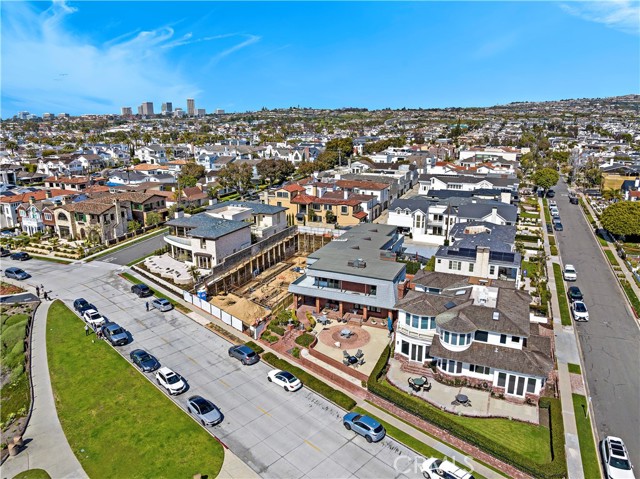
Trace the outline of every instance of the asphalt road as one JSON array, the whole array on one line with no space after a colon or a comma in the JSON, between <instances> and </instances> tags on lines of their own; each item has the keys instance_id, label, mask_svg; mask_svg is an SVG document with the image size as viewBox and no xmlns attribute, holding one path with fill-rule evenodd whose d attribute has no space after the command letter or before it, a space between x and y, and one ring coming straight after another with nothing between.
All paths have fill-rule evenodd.
<instances>
[{"instance_id":1,"label":"asphalt road","mask_svg":"<svg viewBox=\"0 0 640 479\"><path fill-rule=\"evenodd\" d=\"M116 274L123 268L102 262L62 265L32 260L28 269L38 283L42 283L55 299L62 299L70 308L75 297L83 297L95 305L110 320L117 322L128 330L132 338L131 344L118 349L127 357L130 349L143 348L155 355L161 363L184 376L190 389L175 399L183 409L189 396L199 394L212 400L222 411L225 420L212 430L237 456L263 477L292 478L417 478L422 477L417 466L424 459L389 437L376 444L368 444L364 438L346 430L341 421L344 411L306 388L294 393L288 393L266 380L266 374L272 368L263 363L245 367L228 356L229 343L175 310L165 313L145 310L145 299L138 298L129 291L130 284Z\"/></svg>"},{"instance_id":2,"label":"asphalt road","mask_svg":"<svg viewBox=\"0 0 640 479\"><path fill-rule=\"evenodd\" d=\"M557 202L564 230L556 234L563 262L573 264L576 268L579 277L575 283L583 292L591 320L586 323L575 323L583 356L585 372L595 412L595 420L600 440L608 435L618 436L624 440L636 468L640 466L640 374L638 368L640 364L640 329L628 308L625 297L618 285L616 279L590 230L592 229L580 211L580 206L570 204L568 200L568 190L565 183L559 183L555 189Z\"/></svg>"},{"instance_id":3,"label":"asphalt road","mask_svg":"<svg viewBox=\"0 0 640 479\"><path fill-rule=\"evenodd\" d=\"M103 257L95 261L99 261L121 265L126 265L159 249L166 245L162 233L149 239L135 244L117 251L109 255Z\"/></svg>"}]
</instances>

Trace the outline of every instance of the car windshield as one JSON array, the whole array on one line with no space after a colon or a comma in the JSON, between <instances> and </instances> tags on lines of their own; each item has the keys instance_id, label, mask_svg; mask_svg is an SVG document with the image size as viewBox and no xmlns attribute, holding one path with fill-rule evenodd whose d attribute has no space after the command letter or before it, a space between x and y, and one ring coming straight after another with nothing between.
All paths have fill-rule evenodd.
<instances>
[{"instance_id":1,"label":"car windshield","mask_svg":"<svg viewBox=\"0 0 640 479\"><path fill-rule=\"evenodd\" d=\"M123 332L122 328L116 328L111 331L112 336L113 335L122 334L124 334L124 330Z\"/></svg>"},{"instance_id":2,"label":"car windshield","mask_svg":"<svg viewBox=\"0 0 640 479\"><path fill-rule=\"evenodd\" d=\"M142 291L145 291L149 290L149 287L145 285L141 284L137 287Z\"/></svg>"},{"instance_id":3,"label":"car windshield","mask_svg":"<svg viewBox=\"0 0 640 479\"><path fill-rule=\"evenodd\" d=\"M100 314L98 312L94 311L90 312L88 312L88 317L89 315L90 319L98 319L100 318Z\"/></svg>"},{"instance_id":4,"label":"car windshield","mask_svg":"<svg viewBox=\"0 0 640 479\"><path fill-rule=\"evenodd\" d=\"M286 371L282 371L281 375L286 381L290 383L295 381L296 379L297 378L290 373Z\"/></svg>"},{"instance_id":5,"label":"car windshield","mask_svg":"<svg viewBox=\"0 0 640 479\"><path fill-rule=\"evenodd\" d=\"M143 353L138 355L138 358L141 362L145 362L152 361L152 357L148 354L147 353Z\"/></svg>"},{"instance_id":6,"label":"car windshield","mask_svg":"<svg viewBox=\"0 0 640 479\"><path fill-rule=\"evenodd\" d=\"M381 432L383 428L382 429L382 425L378 425L378 426L374 428L373 432L375 433L379 433Z\"/></svg>"},{"instance_id":7,"label":"car windshield","mask_svg":"<svg viewBox=\"0 0 640 479\"><path fill-rule=\"evenodd\" d=\"M201 400L203 401L198 401L197 404L200 410L201 414L206 414L210 412L214 409L212 405L207 401Z\"/></svg>"},{"instance_id":8,"label":"car windshield","mask_svg":"<svg viewBox=\"0 0 640 479\"><path fill-rule=\"evenodd\" d=\"M609 463L611 467L624 470L629 470L631 469L631 465L629 461L628 460L611 456L610 461Z\"/></svg>"},{"instance_id":9,"label":"car windshield","mask_svg":"<svg viewBox=\"0 0 640 479\"><path fill-rule=\"evenodd\" d=\"M587 310L586 306L582 303L576 303L575 306L575 310L578 312L586 312Z\"/></svg>"},{"instance_id":10,"label":"car windshield","mask_svg":"<svg viewBox=\"0 0 640 479\"><path fill-rule=\"evenodd\" d=\"M180 380L177 374L171 374L166 377L167 383L171 384L175 384L176 383Z\"/></svg>"}]
</instances>

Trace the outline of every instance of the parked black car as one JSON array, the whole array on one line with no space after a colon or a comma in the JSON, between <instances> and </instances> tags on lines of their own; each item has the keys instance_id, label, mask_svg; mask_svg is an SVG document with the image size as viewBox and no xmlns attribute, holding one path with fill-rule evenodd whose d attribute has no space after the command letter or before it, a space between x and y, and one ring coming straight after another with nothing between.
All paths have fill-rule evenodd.
<instances>
[{"instance_id":1,"label":"parked black car","mask_svg":"<svg viewBox=\"0 0 640 479\"><path fill-rule=\"evenodd\" d=\"M74 309L81 315L86 311L90 309L98 310L97 309L94 305L93 305L83 298L79 298L73 301Z\"/></svg>"},{"instance_id":2,"label":"parked black car","mask_svg":"<svg viewBox=\"0 0 640 479\"><path fill-rule=\"evenodd\" d=\"M576 301L583 301L583 295L580 289L576 286L572 286L568 288L567 295L571 302Z\"/></svg>"},{"instance_id":3,"label":"parked black car","mask_svg":"<svg viewBox=\"0 0 640 479\"><path fill-rule=\"evenodd\" d=\"M10 250L3 247L0 247L0 257L4 257L12 255Z\"/></svg>"},{"instance_id":4,"label":"parked black car","mask_svg":"<svg viewBox=\"0 0 640 479\"><path fill-rule=\"evenodd\" d=\"M549 190L548 190L546 194L547 198L554 198L555 196L555 191L551 189Z\"/></svg>"},{"instance_id":5,"label":"parked black car","mask_svg":"<svg viewBox=\"0 0 640 479\"><path fill-rule=\"evenodd\" d=\"M11 254L10 259L15 260L23 261L31 259L31 257L28 253L24 252L18 252Z\"/></svg>"},{"instance_id":6,"label":"parked black car","mask_svg":"<svg viewBox=\"0 0 640 479\"><path fill-rule=\"evenodd\" d=\"M578 197L574 196L570 196L569 199L570 203L575 205L579 204L579 201Z\"/></svg>"},{"instance_id":7,"label":"parked black car","mask_svg":"<svg viewBox=\"0 0 640 479\"><path fill-rule=\"evenodd\" d=\"M144 372L149 372L154 371L160 367L160 364L157 359L145 351L141 349L135 349L130 354L130 358L133 363L137 366Z\"/></svg>"},{"instance_id":8,"label":"parked black car","mask_svg":"<svg viewBox=\"0 0 640 479\"><path fill-rule=\"evenodd\" d=\"M142 283L138 283L140 284L136 284L131 287L131 292L135 294L139 297L141 298L146 297L153 295L153 292L146 284Z\"/></svg>"},{"instance_id":9,"label":"parked black car","mask_svg":"<svg viewBox=\"0 0 640 479\"><path fill-rule=\"evenodd\" d=\"M563 226L561 222L554 222L554 227L556 231L563 231Z\"/></svg>"}]
</instances>

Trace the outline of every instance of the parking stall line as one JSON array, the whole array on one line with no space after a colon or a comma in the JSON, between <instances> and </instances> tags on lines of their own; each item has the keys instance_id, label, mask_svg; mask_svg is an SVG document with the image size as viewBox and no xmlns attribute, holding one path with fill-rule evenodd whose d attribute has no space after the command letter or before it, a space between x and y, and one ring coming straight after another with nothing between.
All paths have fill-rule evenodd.
<instances>
[{"instance_id":1,"label":"parking stall line","mask_svg":"<svg viewBox=\"0 0 640 479\"><path fill-rule=\"evenodd\" d=\"M310 440L304 439L304 443L305 443L311 447L319 452L322 452L322 450L309 441Z\"/></svg>"}]
</instances>

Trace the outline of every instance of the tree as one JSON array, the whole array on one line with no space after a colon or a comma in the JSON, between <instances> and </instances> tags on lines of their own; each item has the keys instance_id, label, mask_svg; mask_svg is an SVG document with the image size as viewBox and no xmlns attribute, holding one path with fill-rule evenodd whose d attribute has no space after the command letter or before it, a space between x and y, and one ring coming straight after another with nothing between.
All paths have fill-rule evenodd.
<instances>
[{"instance_id":1,"label":"tree","mask_svg":"<svg viewBox=\"0 0 640 479\"><path fill-rule=\"evenodd\" d=\"M533 174L532 179L535 185L546 190L556 185L559 179L559 173L555 169L549 168L543 168L538 170Z\"/></svg>"},{"instance_id":2,"label":"tree","mask_svg":"<svg viewBox=\"0 0 640 479\"><path fill-rule=\"evenodd\" d=\"M325 220L327 224L334 224L336 221L336 215L331 210L327 210L325 216Z\"/></svg>"},{"instance_id":3,"label":"tree","mask_svg":"<svg viewBox=\"0 0 640 479\"><path fill-rule=\"evenodd\" d=\"M35 173L37 170L37 164L33 163L28 163L25 165L25 170L30 173Z\"/></svg>"},{"instance_id":4,"label":"tree","mask_svg":"<svg viewBox=\"0 0 640 479\"><path fill-rule=\"evenodd\" d=\"M132 220L128 222L127 227L128 231L131 232L135 232L141 228L141 224L137 221L136 220Z\"/></svg>"},{"instance_id":5,"label":"tree","mask_svg":"<svg viewBox=\"0 0 640 479\"><path fill-rule=\"evenodd\" d=\"M603 198L607 200L613 201L617 201L623 199L623 195L620 189L610 188L605 190L602 193Z\"/></svg>"},{"instance_id":6,"label":"tree","mask_svg":"<svg viewBox=\"0 0 640 479\"><path fill-rule=\"evenodd\" d=\"M178 182L181 187L191 187L196 185L198 179L204 176L205 172L205 167L194 162L189 162L183 166L179 176L178 177Z\"/></svg>"},{"instance_id":7,"label":"tree","mask_svg":"<svg viewBox=\"0 0 640 479\"><path fill-rule=\"evenodd\" d=\"M12 140L8 140L5 144L5 148L11 151L12 154L15 154L15 151L18 147L18 143L17 142Z\"/></svg>"},{"instance_id":8,"label":"tree","mask_svg":"<svg viewBox=\"0 0 640 479\"><path fill-rule=\"evenodd\" d=\"M156 225L162 221L162 218L160 214L156 212L152 211L153 212L150 212L146 215L145 222L147 226Z\"/></svg>"},{"instance_id":9,"label":"tree","mask_svg":"<svg viewBox=\"0 0 640 479\"><path fill-rule=\"evenodd\" d=\"M188 269L188 271L192 278L196 284L201 276L201 273L197 266L193 265L191 265Z\"/></svg>"},{"instance_id":10,"label":"tree","mask_svg":"<svg viewBox=\"0 0 640 479\"><path fill-rule=\"evenodd\" d=\"M611 233L617 236L627 236L640 235L640 202L622 201L608 206L603 212L600 218L603 226Z\"/></svg>"},{"instance_id":11,"label":"tree","mask_svg":"<svg viewBox=\"0 0 640 479\"><path fill-rule=\"evenodd\" d=\"M256 167L258 175L270 185L280 183L295 172L295 168L291 162L285 160L264 159Z\"/></svg>"},{"instance_id":12,"label":"tree","mask_svg":"<svg viewBox=\"0 0 640 479\"><path fill-rule=\"evenodd\" d=\"M239 165L236 163L230 163L221 169L218 175L218 181L222 187L232 189L243 195L246 193L251 186L251 181L253 174L252 167L245 163Z\"/></svg>"}]
</instances>

